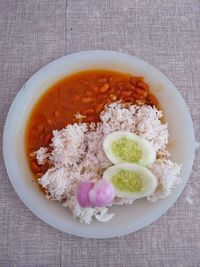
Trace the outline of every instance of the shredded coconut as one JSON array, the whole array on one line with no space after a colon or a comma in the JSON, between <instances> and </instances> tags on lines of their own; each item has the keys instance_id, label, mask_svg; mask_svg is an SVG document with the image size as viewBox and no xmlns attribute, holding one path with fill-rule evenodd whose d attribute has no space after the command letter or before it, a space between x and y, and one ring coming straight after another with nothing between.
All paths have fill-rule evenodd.
<instances>
[{"instance_id":1,"label":"shredded coconut","mask_svg":"<svg viewBox=\"0 0 200 267\"><path fill-rule=\"evenodd\" d=\"M36 158L39 165L42 165L46 163L46 161L48 158L50 154L48 153L48 149L44 147L40 147L39 150L38 150L34 153L36 153Z\"/></svg>"},{"instance_id":2,"label":"shredded coconut","mask_svg":"<svg viewBox=\"0 0 200 267\"><path fill-rule=\"evenodd\" d=\"M61 168L54 167L49 169L48 170L38 181L42 186L46 190L47 194L50 193L51 198L55 200L61 201L67 194L68 193L70 193L71 185L70 179L66 179L66 177L68 174L68 173L65 168L61 167Z\"/></svg>"},{"instance_id":3,"label":"shredded coconut","mask_svg":"<svg viewBox=\"0 0 200 267\"><path fill-rule=\"evenodd\" d=\"M107 221L114 216L108 213L109 207L97 208L81 208L78 203L76 197L77 188L81 182L90 181L94 182L102 178L103 171L112 165L106 156L103 150L103 142L105 137L112 132L117 131L124 130L132 132L144 138L152 143L156 150L158 159L150 168L158 178L158 187L156 191L148 200L153 201L166 197L171 194L172 190L180 181L179 172L180 174L180 166L176 163L174 163L168 159L169 155L166 149L168 142L168 133L167 124L160 122L163 114L154 107L143 105L125 105L119 102L115 102L106 106L100 115L100 122L96 124L94 123L77 123L70 125L59 131L54 129L51 146L53 151L49 154L47 148L41 147L36 153L36 157L39 164L44 164L47 160L51 162L52 166L38 181L46 191L47 198L60 201L65 201L63 205L68 208L72 213L74 218L79 218L80 222L90 224L95 216L100 221ZM111 205L124 205L133 203L133 200L116 198Z\"/></svg>"},{"instance_id":4,"label":"shredded coconut","mask_svg":"<svg viewBox=\"0 0 200 267\"><path fill-rule=\"evenodd\" d=\"M148 200L152 201L156 201L159 199L165 198L171 194L174 187L175 188L180 182L180 177L179 175L181 166L176 163L173 163L171 160L167 159L159 159L153 164L151 168L150 168L157 178L158 180L158 186L156 191L152 196L148 197Z\"/></svg>"},{"instance_id":5,"label":"shredded coconut","mask_svg":"<svg viewBox=\"0 0 200 267\"><path fill-rule=\"evenodd\" d=\"M95 216L96 218L96 219L103 222L103 220L106 220L105 216L106 217L109 219L107 221L113 217L115 215L111 214L108 214L108 209L107 207L95 208L84 208L80 207L76 199L76 195L72 195L70 199L66 201L63 205L64 207L68 207L71 212L72 212L74 219L79 218L81 223L90 224Z\"/></svg>"}]
</instances>

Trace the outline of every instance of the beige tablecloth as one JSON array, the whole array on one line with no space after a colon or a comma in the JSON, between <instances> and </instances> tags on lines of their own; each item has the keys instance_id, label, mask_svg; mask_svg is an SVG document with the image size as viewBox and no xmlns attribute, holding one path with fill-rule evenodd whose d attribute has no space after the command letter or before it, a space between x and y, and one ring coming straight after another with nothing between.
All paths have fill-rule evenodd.
<instances>
[{"instance_id":1,"label":"beige tablecloth","mask_svg":"<svg viewBox=\"0 0 200 267\"><path fill-rule=\"evenodd\" d=\"M88 49L111 49L128 53L144 59L165 73L177 87L189 107L193 119L196 135L196 139L200 141L200 0L194 0L33 0L0 0L0 113L1 141L5 118L11 103L23 84L33 73L52 60L73 52ZM47 225L30 212L20 200L11 186L4 166L1 145L0 164L0 266L14 266L18 267L43 266L96 267L107 266L111 267L150 266L176 266L200 266L200 166L199 151L196 155L192 174L184 192L172 208L156 222L143 230L126 236L108 240L93 240L75 237L58 231Z\"/></svg>"}]
</instances>

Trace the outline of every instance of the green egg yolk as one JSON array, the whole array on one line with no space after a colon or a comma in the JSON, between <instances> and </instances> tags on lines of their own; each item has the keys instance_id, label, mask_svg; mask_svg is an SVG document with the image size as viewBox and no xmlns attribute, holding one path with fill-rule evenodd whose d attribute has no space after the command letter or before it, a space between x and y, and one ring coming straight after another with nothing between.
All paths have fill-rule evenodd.
<instances>
[{"instance_id":1,"label":"green egg yolk","mask_svg":"<svg viewBox=\"0 0 200 267\"><path fill-rule=\"evenodd\" d=\"M127 137L123 137L113 142L111 146L112 151L115 155L116 156L127 162L132 162L137 163L142 157L142 152L138 144L135 142L131 140L126 138Z\"/></svg>"},{"instance_id":2,"label":"green egg yolk","mask_svg":"<svg viewBox=\"0 0 200 267\"><path fill-rule=\"evenodd\" d=\"M139 174L132 171L126 170L120 170L116 175L112 177L112 181L114 185L115 186L120 190L124 192L131 192L129 193L135 192L139 192L141 191L143 187L143 183L141 178Z\"/></svg>"}]
</instances>

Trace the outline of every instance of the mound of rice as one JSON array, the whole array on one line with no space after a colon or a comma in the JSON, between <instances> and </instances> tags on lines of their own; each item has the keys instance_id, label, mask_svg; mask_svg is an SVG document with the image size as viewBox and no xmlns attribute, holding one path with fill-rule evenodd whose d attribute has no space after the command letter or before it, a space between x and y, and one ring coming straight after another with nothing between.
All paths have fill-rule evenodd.
<instances>
[{"instance_id":1,"label":"mound of rice","mask_svg":"<svg viewBox=\"0 0 200 267\"><path fill-rule=\"evenodd\" d=\"M158 179L158 187L156 191L152 196L148 197L148 201L155 201L166 197L171 194L173 188L180 183L180 166L169 159L169 153L166 149L168 141L168 133L167 124L163 124L161 121L163 114L154 107L145 105L141 106L137 105L125 105L118 102L107 105L100 115L101 120L98 124L90 123L77 123L70 125L59 131L53 131L53 136L51 145L53 150L49 154L47 148L41 147L36 153L38 164L44 164L47 160L51 162L53 167L49 169L38 181L46 191L46 196L50 199L64 202L64 206L69 208L75 218L79 218L82 223L90 224L95 216L100 221L106 221L111 219L114 214L108 214L109 207L97 208L81 208L78 203L76 197L77 188L81 182L90 180L94 182L102 178L103 171L112 165L104 153L102 144L105 136L115 131L124 130L132 132L144 138L153 144L157 153L157 160L150 168ZM112 204L114 205L131 204L133 200L121 199L116 198Z\"/></svg>"}]
</instances>

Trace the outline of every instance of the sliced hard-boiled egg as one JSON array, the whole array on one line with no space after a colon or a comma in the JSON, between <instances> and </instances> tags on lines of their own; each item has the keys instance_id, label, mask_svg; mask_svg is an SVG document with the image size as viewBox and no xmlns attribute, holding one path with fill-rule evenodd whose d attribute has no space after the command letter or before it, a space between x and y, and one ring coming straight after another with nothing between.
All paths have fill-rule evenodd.
<instances>
[{"instance_id":1,"label":"sliced hard-boiled egg","mask_svg":"<svg viewBox=\"0 0 200 267\"><path fill-rule=\"evenodd\" d=\"M156 153L155 149L152 144L143 138L137 135L130 132L124 131L117 131L108 135L105 139L103 143L103 146L105 153L110 161L114 164L127 162L141 164L139 165L147 166L155 162L156 157Z\"/></svg>"},{"instance_id":2,"label":"sliced hard-boiled egg","mask_svg":"<svg viewBox=\"0 0 200 267\"><path fill-rule=\"evenodd\" d=\"M154 193L154 192L157 187L157 179L153 173L148 169L147 168L137 164L129 163L124 163L120 164L117 164L109 168L105 171L103 175L103 179L105 179L109 181L113 184L115 191L117 197L122 198L133 199L137 199L149 196Z\"/></svg>"}]
</instances>

